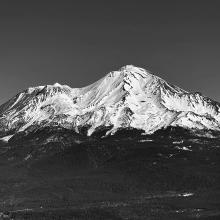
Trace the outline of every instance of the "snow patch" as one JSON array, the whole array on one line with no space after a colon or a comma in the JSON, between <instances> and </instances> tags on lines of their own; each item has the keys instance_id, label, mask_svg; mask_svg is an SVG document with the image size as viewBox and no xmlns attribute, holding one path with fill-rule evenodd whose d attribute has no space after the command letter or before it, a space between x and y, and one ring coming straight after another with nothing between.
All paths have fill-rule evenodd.
<instances>
[{"instance_id":1,"label":"snow patch","mask_svg":"<svg viewBox=\"0 0 220 220\"><path fill-rule=\"evenodd\" d=\"M0 138L0 140L4 142L8 142L14 135L10 135Z\"/></svg>"}]
</instances>

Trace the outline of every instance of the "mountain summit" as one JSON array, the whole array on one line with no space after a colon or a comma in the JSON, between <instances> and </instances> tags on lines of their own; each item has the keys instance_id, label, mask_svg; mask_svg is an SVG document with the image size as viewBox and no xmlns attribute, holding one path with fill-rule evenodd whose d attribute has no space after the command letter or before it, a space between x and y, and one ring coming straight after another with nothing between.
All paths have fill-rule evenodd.
<instances>
[{"instance_id":1,"label":"mountain summit","mask_svg":"<svg viewBox=\"0 0 220 220\"><path fill-rule=\"evenodd\" d=\"M103 128L108 129L107 134L112 134L122 128L134 128L144 130L148 135L160 129L170 126L196 130L209 130L220 131L220 104L198 93L190 93L178 87L173 85L141 68L130 65L127 65L116 71L111 72L101 79L94 83L86 87L80 88L71 88L66 85L61 85L57 83L53 85L41 86L28 89L18 94L0 107L0 135L7 140L15 134L23 131L27 133L42 127L63 127L79 133L82 128L86 128L87 135L91 135L96 131Z\"/></svg>"}]
</instances>

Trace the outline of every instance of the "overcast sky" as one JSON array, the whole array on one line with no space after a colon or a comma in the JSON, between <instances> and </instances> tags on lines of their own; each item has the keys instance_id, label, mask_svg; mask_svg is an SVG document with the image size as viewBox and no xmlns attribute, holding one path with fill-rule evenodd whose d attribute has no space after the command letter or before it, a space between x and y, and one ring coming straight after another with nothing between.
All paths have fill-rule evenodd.
<instances>
[{"instance_id":1,"label":"overcast sky","mask_svg":"<svg viewBox=\"0 0 220 220\"><path fill-rule=\"evenodd\" d=\"M111 71L116 70L127 64L131 64L145 68L168 81L190 91L198 91L220 102L220 17L218 1L186 1L168 1L163 0L159 1L140 1L136 0L116 1L90 1L67 1L63 0L57 1L23 1L1 0L0 5L0 103L4 102L21 91L31 86L50 84L57 82L74 87L81 87L92 83Z\"/></svg>"}]
</instances>

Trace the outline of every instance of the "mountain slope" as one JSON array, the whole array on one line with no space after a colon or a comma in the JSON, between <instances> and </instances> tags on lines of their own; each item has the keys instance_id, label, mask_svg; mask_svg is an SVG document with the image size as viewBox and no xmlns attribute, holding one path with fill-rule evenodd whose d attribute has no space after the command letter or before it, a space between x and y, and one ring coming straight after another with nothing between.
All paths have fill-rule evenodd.
<instances>
[{"instance_id":1,"label":"mountain slope","mask_svg":"<svg viewBox=\"0 0 220 220\"><path fill-rule=\"evenodd\" d=\"M173 85L141 68L128 65L117 71L112 72L93 84L83 88L70 88L69 86L57 84L30 88L20 93L16 96L0 107L0 133L7 141L9 136L22 131L29 132L43 127L58 126L73 130L79 134L82 128L86 128L88 136L102 128L109 128L107 134L112 133L122 128L132 128L141 129L149 134L166 127L171 126L176 126L191 129L197 129L201 130L205 129L220 131L220 104L197 93L190 93L180 88Z\"/></svg>"}]
</instances>

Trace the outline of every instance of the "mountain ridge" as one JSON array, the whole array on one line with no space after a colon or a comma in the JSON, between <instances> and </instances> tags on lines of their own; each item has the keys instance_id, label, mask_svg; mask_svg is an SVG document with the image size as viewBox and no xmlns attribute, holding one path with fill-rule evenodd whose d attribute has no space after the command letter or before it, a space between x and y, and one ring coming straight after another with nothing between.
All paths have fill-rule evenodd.
<instances>
[{"instance_id":1,"label":"mountain ridge","mask_svg":"<svg viewBox=\"0 0 220 220\"><path fill-rule=\"evenodd\" d=\"M59 126L79 132L82 127L88 127L87 135L90 136L101 127L112 127L106 134L114 134L118 129L125 128L132 128L144 130L146 134L151 134L158 130L169 126L182 127L187 129L208 130L220 131L220 104L212 99L203 96L199 93L191 93L169 83L146 70L132 65L127 65L116 71L112 71L96 82L85 87L79 88L74 88L56 83L52 85L41 86L29 88L18 94L0 107L0 135L8 140L8 135L12 135L24 131L29 132L34 129L46 126Z\"/></svg>"}]
</instances>

